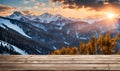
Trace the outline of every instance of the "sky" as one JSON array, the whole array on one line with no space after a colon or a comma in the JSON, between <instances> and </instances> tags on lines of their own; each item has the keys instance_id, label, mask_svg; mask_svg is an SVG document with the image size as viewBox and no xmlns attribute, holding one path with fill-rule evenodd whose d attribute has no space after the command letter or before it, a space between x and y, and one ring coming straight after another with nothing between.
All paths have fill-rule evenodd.
<instances>
[{"instance_id":1,"label":"sky","mask_svg":"<svg viewBox=\"0 0 120 71\"><path fill-rule=\"evenodd\" d=\"M11 14L15 11L19 11L24 14L39 15L43 14L43 13L47 12L51 14L59 14L65 16L63 17L79 18L94 17L102 16L103 13L112 12L116 13L118 14L120 7L120 3L118 2L112 2L115 1L115 0L111 0L109 2L109 6L107 2L106 3L100 2L100 0L98 0L99 2L99 5L97 1L97 0L0 0L0 16L7 16ZM105 4L106 4L104 8L103 5ZM113 3L115 3L114 5L113 7ZM116 0L117 1L118 1L120 0ZM102 0L103 1L105 0Z\"/></svg>"}]
</instances>

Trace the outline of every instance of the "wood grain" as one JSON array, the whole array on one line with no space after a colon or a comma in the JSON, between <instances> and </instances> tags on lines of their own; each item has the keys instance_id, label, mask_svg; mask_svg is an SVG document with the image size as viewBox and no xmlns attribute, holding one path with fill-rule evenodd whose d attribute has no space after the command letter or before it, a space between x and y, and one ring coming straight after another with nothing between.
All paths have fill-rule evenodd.
<instances>
[{"instance_id":1,"label":"wood grain","mask_svg":"<svg viewBox=\"0 0 120 71\"><path fill-rule=\"evenodd\" d=\"M118 55L0 55L0 69L1 71L4 70L120 70L120 56Z\"/></svg>"}]
</instances>

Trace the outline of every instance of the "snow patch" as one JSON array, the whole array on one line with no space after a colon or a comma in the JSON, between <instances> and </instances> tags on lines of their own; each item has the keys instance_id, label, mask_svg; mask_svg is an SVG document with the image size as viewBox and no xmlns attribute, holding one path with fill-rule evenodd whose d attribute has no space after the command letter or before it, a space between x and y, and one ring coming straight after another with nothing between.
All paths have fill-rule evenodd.
<instances>
[{"instance_id":1,"label":"snow patch","mask_svg":"<svg viewBox=\"0 0 120 71\"><path fill-rule=\"evenodd\" d=\"M64 43L68 45L71 45L69 43L65 41Z\"/></svg>"},{"instance_id":2,"label":"snow patch","mask_svg":"<svg viewBox=\"0 0 120 71\"><path fill-rule=\"evenodd\" d=\"M75 34L78 39L79 37L78 32L75 33Z\"/></svg>"},{"instance_id":3,"label":"snow patch","mask_svg":"<svg viewBox=\"0 0 120 71\"><path fill-rule=\"evenodd\" d=\"M5 25L4 27L3 24L0 24L0 28L1 27L5 29Z\"/></svg>"},{"instance_id":4,"label":"snow patch","mask_svg":"<svg viewBox=\"0 0 120 71\"><path fill-rule=\"evenodd\" d=\"M16 52L17 52L23 55L27 55L28 54L24 51L15 46L12 45L12 46Z\"/></svg>"},{"instance_id":5,"label":"snow patch","mask_svg":"<svg viewBox=\"0 0 120 71\"><path fill-rule=\"evenodd\" d=\"M57 49L54 45L53 48L55 51Z\"/></svg>"},{"instance_id":6,"label":"snow patch","mask_svg":"<svg viewBox=\"0 0 120 71\"><path fill-rule=\"evenodd\" d=\"M8 43L0 40L0 44L2 44L5 48L5 45L8 49L13 48L13 50L23 55L25 55L29 54L15 46ZM5 53L5 55L7 54L9 53Z\"/></svg>"},{"instance_id":7,"label":"snow patch","mask_svg":"<svg viewBox=\"0 0 120 71\"><path fill-rule=\"evenodd\" d=\"M67 30L67 34L71 33L70 32L70 30Z\"/></svg>"},{"instance_id":8,"label":"snow patch","mask_svg":"<svg viewBox=\"0 0 120 71\"><path fill-rule=\"evenodd\" d=\"M44 31L48 31L47 30L45 27L41 25L41 26L38 27L44 30Z\"/></svg>"},{"instance_id":9,"label":"snow patch","mask_svg":"<svg viewBox=\"0 0 120 71\"><path fill-rule=\"evenodd\" d=\"M8 20L7 20L0 18L0 26L3 27L3 24L8 27L18 32L24 36L27 36L25 37L32 38L27 35L25 33L21 28L14 24L13 24ZM4 28L5 28L5 27L4 26Z\"/></svg>"},{"instance_id":10,"label":"snow patch","mask_svg":"<svg viewBox=\"0 0 120 71\"><path fill-rule=\"evenodd\" d=\"M8 46L8 43L5 42L0 40L0 44L2 44L2 46Z\"/></svg>"},{"instance_id":11,"label":"snow patch","mask_svg":"<svg viewBox=\"0 0 120 71\"><path fill-rule=\"evenodd\" d=\"M16 19L17 20L21 20L19 19L23 16L16 16L16 15L13 17L7 17L9 18Z\"/></svg>"},{"instance_id":12,"label":"snow patch","mask_svg":"<svg viewBox=\"0 0 120 71\"><path fill-rule=\"evenodd\" d=\"M84 37L80 37L80 39L86 40L88 38Z\"/></svg>"},{"instance_id":13,"label":"snow patch","mask_svg":"<svg viewBox=\"0 0 120 71\"><path fill-rule=\"evenodd\" d=\"M40 50L36 50L40 53L42 52Z\"/></svg>"}]
</instances>

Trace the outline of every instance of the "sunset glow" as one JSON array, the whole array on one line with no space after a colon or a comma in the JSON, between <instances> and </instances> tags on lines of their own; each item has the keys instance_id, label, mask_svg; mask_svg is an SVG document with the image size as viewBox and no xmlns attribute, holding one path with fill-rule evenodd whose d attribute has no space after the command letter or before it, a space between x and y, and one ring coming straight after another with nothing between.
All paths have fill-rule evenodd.
<instances>
[{"instance_id":1,"label":"sunset glow","mask_svg":"<svg viewBox=\"0 0 120 71\"><path fill-rule=\"evenodd\" d=\"M77 4L75 0L75 3L74 0L73 0L73 4L69 3L69 0L16 0L16 2L15 2L12 0L1 0L0 3L0 16L7 16L11 14L15 11L19 11L24 14L29 14L38 16L46 12L52 14L59 14L65 17L70 18L75 18L79 19L78 18L82 19L87 18L99 18L108 16L106 17L110 19L111 19L115 17L114 12L108 12L109 10L111 11L115 11L115 15L117 13L118 15L120 10L119 8L120 6L118 5L119 6L108 5L110 4L105 4L105 6L101 7L103 6L99 6L99 8L96 8L96 4L94 7L94 5L92 6L87 5L87 6L86 8L86 3L84 7L84 3L82 7L81 4ZM64 5L64 1L68 3L66 3Z\"/></svg>"},{"instance_id":2,"label":"sunset glow","mask_svg":"<svg viewBox=\"0 0 120 71\"><path fill-rule=\"evenodd\" d=\"M107 16L109 19L113 19L117 16L113 13L108 13Z\"/></svg>"}]
</instances>

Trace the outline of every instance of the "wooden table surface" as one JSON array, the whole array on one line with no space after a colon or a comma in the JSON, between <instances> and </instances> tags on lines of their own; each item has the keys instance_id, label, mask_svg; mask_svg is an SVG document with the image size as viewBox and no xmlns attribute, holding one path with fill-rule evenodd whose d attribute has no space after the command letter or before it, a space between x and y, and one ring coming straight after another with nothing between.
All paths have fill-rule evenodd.
<instances>
[{"instance_id":1,"label":"wooden table surface","mask_svg":"<svg viewBox=\"0 0 120 71\"><path fill-rule=\"evenodd\" d=\"M120 56L118 55L0 55L0 69L1 71L4 70L120 70Z\"/></svg>"}]
</instances>

